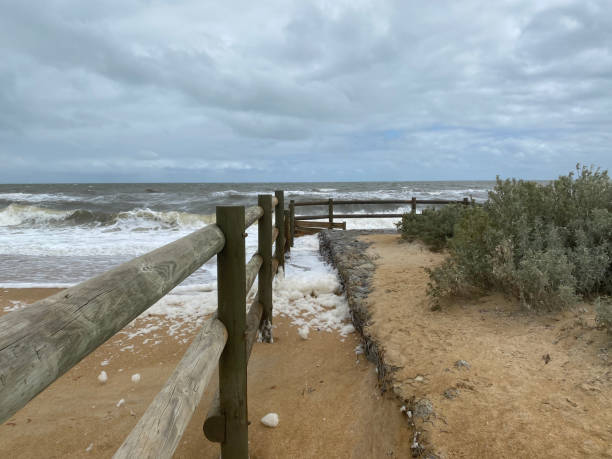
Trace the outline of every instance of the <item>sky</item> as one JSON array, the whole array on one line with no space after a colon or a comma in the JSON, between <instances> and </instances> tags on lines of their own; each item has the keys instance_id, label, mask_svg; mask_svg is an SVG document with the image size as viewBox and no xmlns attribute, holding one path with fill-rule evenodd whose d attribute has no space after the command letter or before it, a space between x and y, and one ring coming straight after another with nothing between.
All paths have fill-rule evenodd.
<instances>
[{"instance_id":1,"label":"sky","mask_svg":"<svg viewBox=\"0 0 612 459\"><path fill-rule=\"evenodd\" d=\"M273 181L487 180L496 176L547 179L569 172L577 163L612 168L612 17L610 0L439 1L315 1L95 0L52 0L38 1L0 0L0 183L44 182Z\"/></svg>"}]
</instances>

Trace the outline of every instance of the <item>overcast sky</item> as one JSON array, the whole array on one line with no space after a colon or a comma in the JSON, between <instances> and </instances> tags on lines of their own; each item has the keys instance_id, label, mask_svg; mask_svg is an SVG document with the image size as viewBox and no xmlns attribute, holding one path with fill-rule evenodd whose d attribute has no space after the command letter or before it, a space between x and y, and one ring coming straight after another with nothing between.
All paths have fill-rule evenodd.
<instances>
[{"instance_id":1,"label":"overcast sky","mask_svg":"<svg viewBox=\"0 0 612 459\"><path fill-rule=\"evenodd\" d=\"M612 5L610 1L574 1L324 1L84 0L0 1L0 182L113 181L278 181L492 179L496 175L546 179L568 172L578 162L612 168Z\"/></svg>"}]
</instances>

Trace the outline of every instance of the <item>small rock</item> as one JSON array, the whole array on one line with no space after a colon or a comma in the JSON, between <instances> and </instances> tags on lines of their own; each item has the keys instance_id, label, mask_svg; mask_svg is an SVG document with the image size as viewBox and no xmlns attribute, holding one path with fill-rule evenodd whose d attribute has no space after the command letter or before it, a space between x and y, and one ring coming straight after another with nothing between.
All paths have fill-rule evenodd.
<instances>
[{"instance_id":1,"label":"small rock","mask_svg":"<svg viewBox=\"0 0 612 459\"><path fill-rule=\"evenodd\" d=\"M116 407L118 407L118 408L122 406L125 402L125 399L121 398L123 399L120 399L118 403L117 402Z\"/></svg>"},{"instance_id":2,"label":"small rock","mask_svg":"<svg viewBox=\"0 0 612 459\"><path fill-rule=\"evenodd\" d=\"M459 395L459 391L456 388L452 387L447 389L446 389L443 394L445 398L451 400L455 398Z\"/></svg>"},{"instance_id":3,"label":"small rock","mask_svg":"<svg viewBox=\"0 0 612 459\"><path fill-rule=\"evenodd\" d=\"M107 382L108 378L107 374L105 371L101 371L98 377L99 382L103 384Z\"/></svg>"},{"instance_id":4,"label":"small rock","mask_svg":"<svg viewBox=\"0 0 612 459\"><path fill-rule=\"evenodd\" d=\"M467 361L463 360L459 360L455 362L454 366L459 369L464 368L468 370L470 369L470 365Z\"/></svg>"},{"instance_id":5,"label":"small rock","mask_svg":"<svg viewBox=\"0 0 612 459\"><path fill-rule=\"evenodd\" d=\"M414 378L414 380L417 382L422 382L424 381L424 377L420 375L419 375Z\"/></svg>"},{"instance_id":6,"label":"small rock","mask_svg":"<svg viewBox=\"0 0 612 459\"><path fill-rule=\"evenodd\" d=\"M278 414L274 413L270 413L261 418L261 423L266 426L269 427L273 428L278 426L279 422L279 418Z\"/></svg>"},{"instance_id":7,"label":"small rock","mask_svg":"<svg viewBox=\"0 0 612 459\"><path fill-rule=\"evenodd\" d=\"M132 375L131 380L133 383L136 383L140 382L141 378L140 374L136 373L137 374Z\"/></svg>"},{"instance_id":8,"label":"small rock","mask_svg":"<svg viewBox=\"0 0 612 459\"><path fill-rule=\"evenodd\" d=\"M415 403L414 410L414 416L419 417L424 420L427 420L433 413L433 406L432 402L424 398L419 400Z\"/></svg>"}]
</instances>

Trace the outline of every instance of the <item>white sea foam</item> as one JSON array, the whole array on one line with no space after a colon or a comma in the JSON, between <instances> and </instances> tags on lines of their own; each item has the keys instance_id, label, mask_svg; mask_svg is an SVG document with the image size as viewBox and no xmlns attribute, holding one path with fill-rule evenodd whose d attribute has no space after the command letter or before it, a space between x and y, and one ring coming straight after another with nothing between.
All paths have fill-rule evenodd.
<instances>
[{"instance_id":1,"label":"white sea foam","mask_svg":"<svg viewBox=\"0 0 612 459\"><path fill-rule=\"evenodd\" d=\"M274 314L287 317L297 326L303 330L328 331L337 331L343 336L355 330L349 322L349 309L335 270L323 262L318 252L318 240L316 236L308 236L297 239L286 264L286 273L278 275L274 282ZM217 298L216 283L208 284L183 285L176 288L150 308L121 332L123 345L137 337L145 338L146 343L152 343L164 333L175 339L180 341L201 326L206 317L215 312L217 307ZM127 346L126 351L135 349ZM250 298L256 294L252 290Z\"/></svg>"},{"instance_id":2,"label":"white sea foam","mask_svg":"<svg viewBox=\"0 0 612 459\"><path fill-rule=\"evenodd\" d=\"M71 202L82 201L87 198L80 196L70 196L62 194L34 193L0 193L0 200L23 202L37 202L60 201Z\"/></svg>"}]
</instances>

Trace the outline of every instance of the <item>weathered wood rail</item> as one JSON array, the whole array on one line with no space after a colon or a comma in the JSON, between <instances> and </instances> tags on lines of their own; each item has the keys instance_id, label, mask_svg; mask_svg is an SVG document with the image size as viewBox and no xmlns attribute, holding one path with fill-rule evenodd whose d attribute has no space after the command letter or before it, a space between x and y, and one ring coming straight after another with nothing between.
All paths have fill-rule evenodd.
<instances>
[{"instance_id":1,"label":"weathered wood rail","mask_svg":"<svg viewBox=\"0 0 612 459\"><path fill-rule=\"evenodd\" d=\"M217 254L218 312L206 321L172 374L127 438L115 453L114 458L171 458L218 363L219 367L219 391L211 407L204 429L207 438L220 443L223 459L248 459L248 428L246 383L248 359L259 331L264 341L272 342L272 281L288 250L289 214L283 209L284 193L278 190L274 195L259 195L257 206L246 208L237 206L217 207L217 222L180 239L25 308L0 317L0 422L4 422L57 379L137 317L210 259ZM245 258L245 229L258 221L258 251L247 264ZM258 294L246 313L246 295L258 277Z\"/></svg>"},{"instance_id":2,"label":"weathered wood rail","mask_svg":"<svg viewBox=\"0 0 612 459\"><path fill-rule=\"evenodd\" d=\"M417 205L435 205L458 204L469 205L470 201L467 197L462 200L448 200L436 199L424 200L413 197L409 200L393 199L369 200L335 200L331 198L325 200L307 201L296 202L295 200L290 200L289 209L289 226L290 230L289 237L292 245L293 237L310 234L315 234L325 229L341 228L346 230L346 222L338 223L333 219L393 218L400 218L405 214L401 213L341 214L334 214L334 205L395 204L411 204L411 213L416 213L417 209ZM295 208L302 206L327 206L328 210L328 214L318 215L295 215Z\"/></svg>"}]
</instances>

